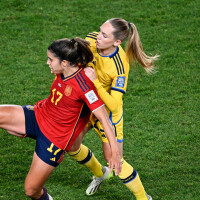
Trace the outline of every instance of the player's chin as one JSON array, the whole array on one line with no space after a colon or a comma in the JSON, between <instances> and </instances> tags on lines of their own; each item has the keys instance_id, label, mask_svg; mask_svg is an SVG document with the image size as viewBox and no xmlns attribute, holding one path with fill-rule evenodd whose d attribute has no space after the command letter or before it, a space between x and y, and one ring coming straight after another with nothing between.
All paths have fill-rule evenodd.
<instances>
[{"instance_id":1,"label":"player's chin","mask_svg":"<svg viewBox=\"0 0 200 200\"><path fill-rule=\"evenodd\" d=\"M95 47L100 48L100 45L98 44L95 45L97 46Z\"/></svg>"},{"instance_id":2,"label":"player's chin","mask_svg":"<svg viewBox=\"0 0 200 200\"><path fill-rule=\"evenodd\" d=\"M100 44L96 46L99 50L101 50L106 49L101 45Z\"/></svg>"},{"instance_id":3,"label":"player's chin","mask_svg":"<svg viewBox=\"0 0 200 200\"><path fill-rule=\"evenodd\" d=\"M57 72L51 70L51 74L57 75L59 73L55 73Z\"/></svg>"}]
</instances>

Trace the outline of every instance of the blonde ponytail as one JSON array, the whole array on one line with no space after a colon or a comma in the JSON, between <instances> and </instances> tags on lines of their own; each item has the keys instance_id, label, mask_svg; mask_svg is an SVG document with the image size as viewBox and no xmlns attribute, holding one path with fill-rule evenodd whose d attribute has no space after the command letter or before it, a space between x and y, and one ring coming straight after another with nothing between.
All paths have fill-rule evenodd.
<instances>
[{"instance_id":1,"label":"blonde ponytail","mask_svg":"<svg viewBox=\"0 0 200 200\"><path fill-rule=\"evenodd\" d=\"M133 23L129 23L130 31L129 37L128 40L126 47L126 53L130 61L132 61L134 65L136 60L143 68L144 68L147 73L152 73L155 71L154 62L155 61L158 59L159 55L151 56L146 55L144 51L143 50L142 43L141 43L139 35L136 27Z\"/></svg>"},{"instance_id":2,"label":"blonde ponytail","mask_svg":"<svg viewBox=\"0 0 200 200\"><path fill-rule=\"evenodd\" d=\"M152 73L155 71L154 62L158 59L159 55L151 56L146 55L144 51L143 50L142 44L136 27L133 23L129 23L125 20L120 18L114 18L107 20L107 21L111 23L115 30L113 32L115 39L123 41L128 38L128 41L126 47L126 53L129 60L135 64L136 60L140 65L140 66L144 68L147 73Z\"/></svg>"}]
</instances>

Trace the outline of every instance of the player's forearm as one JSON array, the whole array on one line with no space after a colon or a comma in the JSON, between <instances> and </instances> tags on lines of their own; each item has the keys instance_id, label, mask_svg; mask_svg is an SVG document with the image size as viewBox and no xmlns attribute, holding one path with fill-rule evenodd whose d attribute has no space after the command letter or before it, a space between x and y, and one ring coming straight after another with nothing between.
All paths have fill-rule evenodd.
<instances>
[{"instance_id":1,"label":"player's forearm","mask_svg":"<svg viewBox=\"0 0 200 200\"><path fill-rule=\"evenodd\" d=\"M116 141L115 136L114 130L111 124L112 123L108 123L108 124L103 126L106 136L108 139L109 143L111 147L112 154L117 154L117 156L119 155L119 151L118 146Z\"/></svg>"},{"instance_id":2,"label":"player's forearm","mask_svg":"<svg viewBox=\"0 0 200 200\"><path fill-rule=\"evenodd\" d=\"M108 138L111 149L111 157L109 161L109 167L110 167L112 171L115 166L115 175L118 175L121 170L121 163L120 152L116 141L115 136L114 130L110 121L108 115L106 111L105 106L103 106L93 112L94 114L101 123L103 126L103 128L107 137Z\"/></svg>"},{"instance_id":3,"label":"player's forearm","mask_svg":"<svg viewBox=\"0 0 200 200\"><path fill-rule=\"evenodd\" d=\"M117 143L115 137L114 129L113 128L110 120L106 111L105 106L99 108L93 112L94 114L100 122L102 125L107 138L108 138L112 151L112 153L117 153L119 152L118 149Z\"/></svg>"},{"instance_id":4,"label":"player's forearm","mask_svg":"<svg viewBox=\"0 0 200 200\"><path fill-rule=\"evenodd\" d=\"M106 117L102 118L102 119L100 118L99 120L103 126L104 131L111 147L112 154L116 154L117 156L119 155L119 151L115 136L115 133L112 125L110 120L106 114Z\"/></svg>"}]
</instances>

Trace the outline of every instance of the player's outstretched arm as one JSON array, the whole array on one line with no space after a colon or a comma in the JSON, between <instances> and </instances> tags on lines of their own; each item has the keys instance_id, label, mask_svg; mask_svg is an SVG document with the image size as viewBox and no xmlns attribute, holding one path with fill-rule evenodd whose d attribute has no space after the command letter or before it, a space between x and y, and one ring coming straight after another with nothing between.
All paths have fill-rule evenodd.
<instances>
[{"instance_id":1,"label":"player's outstretched arm","mask_svg":"<svg viewBox=\"0 0 200 200\"><path fill-rule=\"evenodd\" d=\"M93 112L94 114L101 123L102 124L106 135L109 141L109 143L111 147L111 157L109 161L109 166L112 172L113 168L115 168L115 175L118 175L120 173L121 169L121 162L119 150L117 144L115 137L115 135L114 130L108 116L104 105Z\"/></svg>"}]
</instances>

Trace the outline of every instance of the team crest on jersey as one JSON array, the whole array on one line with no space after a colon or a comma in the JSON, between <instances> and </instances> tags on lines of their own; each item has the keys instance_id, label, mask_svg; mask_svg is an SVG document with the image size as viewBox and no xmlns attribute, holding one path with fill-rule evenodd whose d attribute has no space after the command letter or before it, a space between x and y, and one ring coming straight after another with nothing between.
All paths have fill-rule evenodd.
<instances>
[{"instance_id":1,"label":"team crest on jersey","mask_svg":"<svg viewBox=\"0 0 200 200\"><path fill-rule=\"evenodd\" d=\"M64 92L66 96L70 96L72 91L72 87L69 85L67 85Z\"/></svg>"},{"instance_id":2,"label":"team crest on jersey","mask_svg":"<svg viewBox=\"0 0 200 200\"><path fill-rule=\"evenodd\" d=\"M98 99L98 98L93 90L90 91L85 94L85 95L90 104L91 104L97 101Z\"/></svg>"},{"instance_id":3,"label":"team crest on jersey","mask_svg":"<svg viewBox=\"0 0 200 200\"><path fill-rule=\"evenodd\" d=\"M118 77L117 78L116 83L116 87L120 87L123 88L125 84L125 77L124 76L120 76Z\"/></svg>"}]
</instances>

